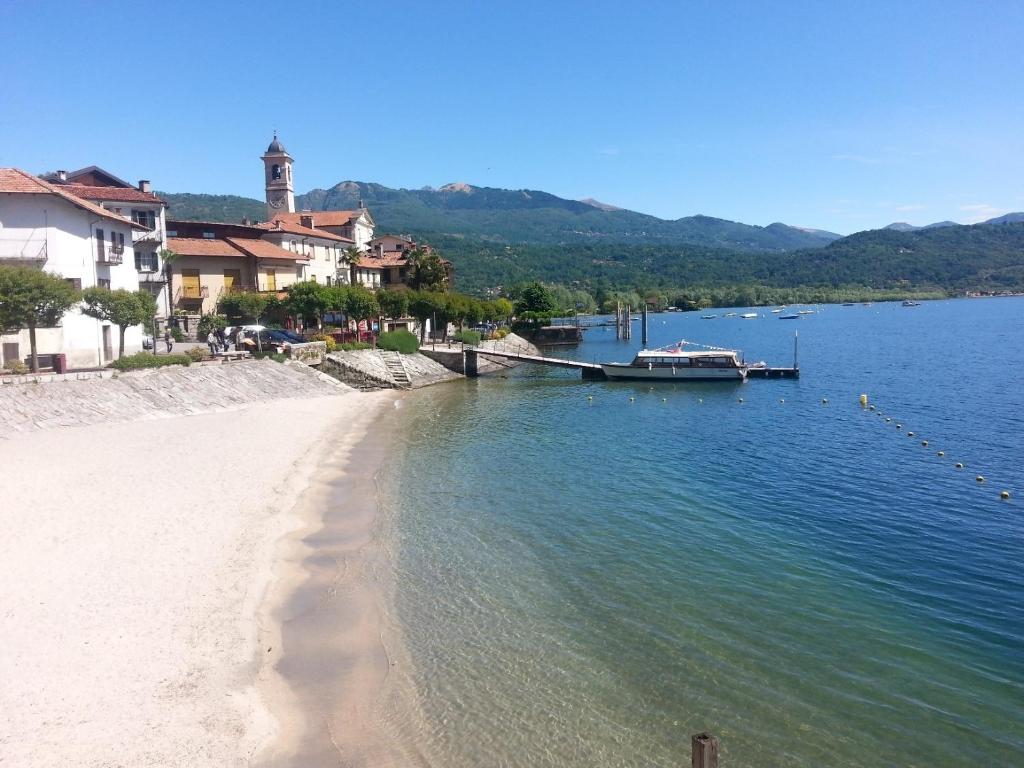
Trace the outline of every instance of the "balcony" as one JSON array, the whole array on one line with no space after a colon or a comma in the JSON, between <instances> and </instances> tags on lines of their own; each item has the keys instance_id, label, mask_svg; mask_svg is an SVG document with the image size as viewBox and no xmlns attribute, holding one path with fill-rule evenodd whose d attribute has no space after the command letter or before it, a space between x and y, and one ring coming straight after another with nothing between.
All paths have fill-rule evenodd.
<instances>
[{"instance_id":1,"label":"balcony","mask_svg":"<svg viewBox=\"0 0 1024 768\"><path fill-rule=\"evenodd\" d=\"M208 286L180 286L175 295L175 303L186 302L201 301L209 297L209 290Z\"/></svg>"},{"instance_id":2,"label":"balcony","mask_svg":"<svg viewBox=\"0 0 1024 768\"><path fill-rule=\"evenodd\" d=\"M158 226L151 229L141 230L133 229L132 234L133 243L152 243L154 244L163 242L163 232Z\"/></svg>"},{"instance_id":3,"label":"balcony","mask_svg":"<svg viewBox=\"0 0 1024 768\"><path fill-rule=\"evenodd\" d=\"M98 244L96 261L100 264L119 265L123 263L123 256L124 250L123 246L112 246L108 247L103 244Z\"/></svg>"},{"instance_id":4,"label":"balcony","mask_svg":"<svg viewBox=\"0 0 1024 768\"><path fill-rule=\"evenodd\" d=\"M0 238L0 263L29 266L27 265L39 266L46 262L48 257L46 241L34 240L6 239Z\"/></svg>"}]
</instances>

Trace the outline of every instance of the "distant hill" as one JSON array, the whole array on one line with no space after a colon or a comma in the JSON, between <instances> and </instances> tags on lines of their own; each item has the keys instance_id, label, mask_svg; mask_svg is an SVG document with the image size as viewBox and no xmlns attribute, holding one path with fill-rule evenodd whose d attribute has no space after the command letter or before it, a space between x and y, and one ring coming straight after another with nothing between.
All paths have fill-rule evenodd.
<instances>
[{"instance_id":1,"label":"distant hill","mask_svg":"<svg viewBox=\"0 0 1024 768\"><path fill-rule=\"evenodd\" d=\"M946 220L922 226L917 226L902 222L896 222L888 225L882 228L884 230L893 230L901 232L906 232L954 226L959 226L956 222Z\"/></svg>"},{"instance_id":2,"label":"distant hill","mask_svg":"<svg viewBox=\"0 0 1024 768\"><path fill-rule=\"evenodd\" d=\"M589 200L568 200L538 190L511 190L473 186L462 182L435 189L393 189L372 183L344 181L327 190L317 189L296 198L296 206L313 210L352 209L362 201L371 211L381 229L427 235L438 234L466 236L502 243L680 243L754 251L779 251L820 246L839 238L836 234L793 227L778 223L763 228L701 215L671 221Z\"/></svg>"},{"instance_id":3,"label":"distant hill","mask_svg":"<svg viewBox=\"0 0 1024 768\"><path fill-rule=\"evenodd\" d=\"M1024 289L1024 222L1024 213L1010 214L973 227L943 221L923 228L901 223L844 237L780 224L757 227L700 215L669 221L588 201L567 200L540 191L479 188L458 182L438 189L406 190L365 183L343 182L328 190L318 189L297 197L297 207L321 210L357 208L361 200L372 211L380 232L404 232L427 238L455 263L458 288L474 292L527 280L620 286L719 285L755 283L777 286L867 286L875 288ZM226 221L261 220L267 215L262 201L235 196L159 193L171 205L171 218Z\"/></svg>"},{"instance_id":4,"label":"distant hill","mask_svg":"<svg viewBox=\"0 0 1024 768\"><path fill-rule=\"evenodd\" d=\"M1016 212L1012 213L1009 213L999 217L991 219L986 222L988 224L1000 224L1019 223L1024 222L1024 212Z\"/></svg>"},{"instance_id":5,"label":"distant hill","mask_svg":"<svg viewBox=\"0 0 1024 768\"><path fill-rule=\"evenodd\" d=\"M168 218L184 220L226 222L238 223L247 218L254 221L266 219L266 203L254 199L231 195L218 195L157 192L158 196L167 202L169 207Z\"/></svg>"},{"instance_id":6,"label":"distant hill","mask_svg":"<svg viewBox=\"0 0 1024 768\"><path fill-rule=\"evenodd\" d=\"M454 262L460 288L473 291L535 279L568 284L654 287L695 285L712 286L756 284L780 287L815 286L834 288L854 285L882 289L1002 290L1024 288L1024 224L990 225L983 224L912 231L876 230L854 234L821 248L787 252L744 252L688 245L640 245L626 246L607 244L503 246L460 238L442 238L434 243Z\"/></svg>"},{"instance_id":7,"label":"distant hill","mask_svg":"<svg viewBox=\"0 0 1024 768\"><path fill-rule=\"evenodd\" d=\"M296 208L314 210L350 210L363 203L371 210L380 231L410 233L422 236L453 235L509 244L606 243L633 244L646 243L689 244L749 251L781 251L820 246L839 238L838 234L775 223L764 228L701 215L669 221L591 200L569 200L536 190L511 190L477 187L461 183L417 190L393 189L378 184L347 181L328 189L315 189L296 197ZM256 221L267 218L263 202L243 197L160 192L171 207L171 216L182 219L238 221L247 217Z\"/></svg>"}]
</instances>

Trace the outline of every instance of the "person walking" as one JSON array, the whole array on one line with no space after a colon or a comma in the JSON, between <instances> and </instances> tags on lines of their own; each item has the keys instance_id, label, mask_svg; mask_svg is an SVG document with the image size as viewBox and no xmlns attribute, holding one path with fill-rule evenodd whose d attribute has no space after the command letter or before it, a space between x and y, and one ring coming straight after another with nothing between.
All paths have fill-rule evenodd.
<instances>
[{"instance_id":1,"label":"person walking","mask_svg":"<svg viewBox=\"0 0 1024 768\"><path fill-rule=\"evenodd\" d=\"M174 339L169 327L165 329L164 338L167 354L171 354L173 347Z\"/></svg>"},{"instance_id":2,"label":"person walking","mask_svg":"<svg viewBox=\"0 0 1024 768\"><path fill-rule=\"evenodd\" d=\"M211 355L216 355L217 351L217 340L214 334L213 330L210 330L207 337L207 342Z\"/></svg>"}]
</instances>

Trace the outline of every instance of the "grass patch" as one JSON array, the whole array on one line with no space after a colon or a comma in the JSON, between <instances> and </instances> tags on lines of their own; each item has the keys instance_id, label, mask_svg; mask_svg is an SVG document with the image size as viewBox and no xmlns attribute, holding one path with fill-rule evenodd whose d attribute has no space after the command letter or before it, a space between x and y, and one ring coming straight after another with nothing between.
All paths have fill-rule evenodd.
<instances>
[{"instance_id":1,"label":"grass patch","mask_svg":"<svg viewBox=\"0 0 1024 768\"><path fill-rule=\"evenodd\" d=\"M403 354L413 354L418 350L419 344L418 340L414 334L406 330L397 330L382 333L378 336L377 343L378 348L389 351L397 351Z\"/></svg>"}]
</instances>

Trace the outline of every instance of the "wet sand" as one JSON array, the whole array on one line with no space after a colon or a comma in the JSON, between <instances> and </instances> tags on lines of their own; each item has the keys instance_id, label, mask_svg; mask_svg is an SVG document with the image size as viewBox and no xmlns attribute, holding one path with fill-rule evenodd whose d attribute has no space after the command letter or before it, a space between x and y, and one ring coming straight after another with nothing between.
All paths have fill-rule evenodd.
<instances>
[{"instance_id":1,"label":"wet sand","mask_svg":"<svg viewBox=\"0 0 1024 768\"><path fill-rule=\"evenodd\" d=\"M402 682L392 675L403 654L388 613L393 587L392 564L383 537L376 475L393 449L394 414L385 412L374 421L372 433L351 436L322 458L316 477L301 499L300 510L306 525L291 535L272 600L264 608L266 623L279 627L278 652L273 655L273 674L264 676L263 684L275 715L282 724L280 738L264 755L259 764L269 768L315 768L340 765L385 768L423 764L415 745L405 744L388 730L396 697L405 699L405 710L409 709ZM395 409L401 405L398 394L391 393Z\"/></svg>"}]
</instances>

